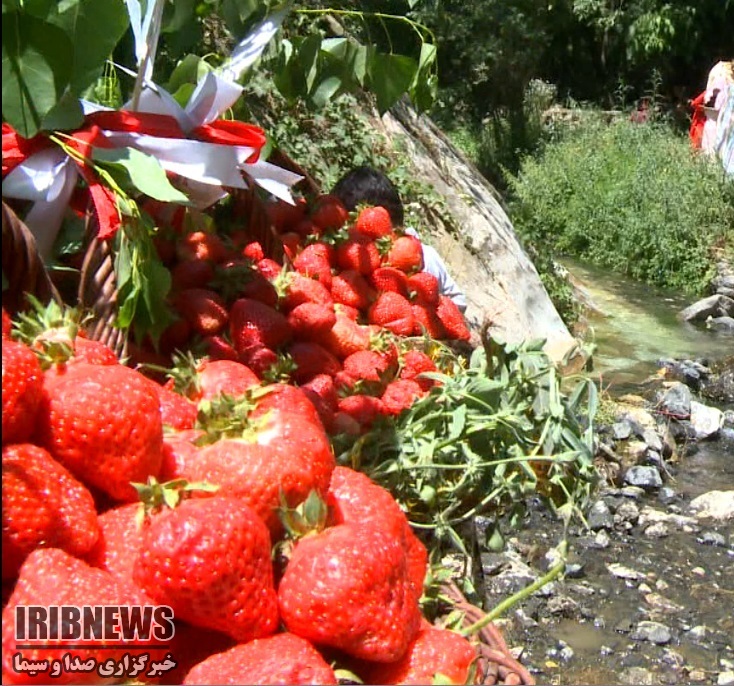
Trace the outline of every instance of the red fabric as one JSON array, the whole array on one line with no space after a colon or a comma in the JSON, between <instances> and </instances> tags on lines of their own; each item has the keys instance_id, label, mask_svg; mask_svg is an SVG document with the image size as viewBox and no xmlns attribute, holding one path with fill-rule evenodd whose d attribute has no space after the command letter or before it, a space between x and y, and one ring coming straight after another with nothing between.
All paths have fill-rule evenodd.
<instances>
[{"instance_id":1,"label":"red fabric","mask_svg":"<svg viewBox=\"0 0 734 686\"><path fill-rule=\"evenodd\" d=\"M689 133L691 144L696 150L701 148L704 127L706 120L704 109L705 91L699 94L695 99L691 100L690 105L693 111Z\"/></svg>"},{"instance_id":2,"label":"red fabric","mask_svg":"<svg viewBox=\"0 0 734 686\"><path fill-rule=\"evenodd\" d=\"M218 120L210 124L197 127L191 131L192 137L205 142L227 145L233 145L256 148L256 152L246 161L253 164L259 157L260 150L266 143L265 133L261 128L243 122L232 120Z\"/></svg>"},{"instance_id":3,"label":"red fabric","mask_svg":"<svg viewBox=\"0 0 734 686\"><path fill-rule=\"evenodd\" d=\"M49 146L49 142L43 135L37 135L30 139L22 138L8 123L2 123L2 176L4 177L17 166L30 156Z\"/></svg>"}]
</instances>

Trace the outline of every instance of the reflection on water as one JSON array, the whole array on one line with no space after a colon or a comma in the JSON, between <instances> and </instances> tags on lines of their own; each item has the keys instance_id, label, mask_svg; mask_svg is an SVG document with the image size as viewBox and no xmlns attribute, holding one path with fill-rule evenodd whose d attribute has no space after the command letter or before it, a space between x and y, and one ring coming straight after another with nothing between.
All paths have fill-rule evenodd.
<instances>
[{"instance_id":1,"label":"reflection on water","mask_svg":"<svg viewBox=\"0 0 734 686\"><path fill-rule=\"evenodd\" d=\"M657 370L657 361L662 358L699 358L720 359L733 351L732 336L682 322L677 314L692 301L688 297L654 288L590 266L564 260L574 284L590 309L588 314L589 338L595 343L594 364L595 374L602 376L605 382L624 383L638 383Z\"/></svg>"}]
</instances>

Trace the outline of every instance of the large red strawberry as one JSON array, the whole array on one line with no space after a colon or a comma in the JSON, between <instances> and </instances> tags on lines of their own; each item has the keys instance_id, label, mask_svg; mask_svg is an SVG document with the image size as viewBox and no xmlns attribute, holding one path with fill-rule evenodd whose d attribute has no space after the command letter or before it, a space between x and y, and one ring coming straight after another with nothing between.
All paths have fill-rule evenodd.
<instances>
[{"instance_id":1,"label":"large red strawberry","mask_svg":"<svg viewBox=\"0 0 734 686\"><path fill-rule=\"evenodd\" d=\"M306 303L318 303L329 306L333 304L332 294L320 281L302 275L296 272L291 272L286 275L283 290L283 296L281 299L281 306L284 310L289 311L301 304Z\"/></svg>"},{"instance_id":2,"label":"large red strawberry","mask_svg":"<svg viewBox=\"0 0 734 686\"><path fill-rule=\"evenodd\" d=\"M428 304L419 299L412 304L412 311L414 316L415 324L414 335L419 336L427 335L436 340L440 340L446 338L446 332L436 312L436 306Z\"/></svg>"},{"instance_id":3,"label":"large red strawberry","mask_svg":"<svg viewBox=\"0 0 734 686\"><path fill-rule=\"evenodd\" d=\"M370 275L370 282L378 292L391 291L398 293L404 296L408 296L408 278L404 272L394 267L383 266L375 270Z\"/></svg>"},{"instance_id":4,"label":"large red strawberry","mask_svg":"<svg viewBox=\"0 0 734 686\"><path fill-rule=\"evenodd\" d=\"M469 341L472 336L463 315L456 304L448 296L440 295L436 313L442 324L449 338L464 341Z\"/></svg>"},{"instance_id":5,"label":"large red strawberry","mask_svg":"<svg viewBox=\"0 0 734 686\"><path fill-rule=\"evenodd\" d=\"M14 578L27 556L38 546L61 548L76 556L85 555L94 545L99 535L95 506L91 493L44 449L29 443L3 446L2 457L2 575L3 579Z\"/></svg>"},{"instance_id":6,"label":"large red strawberry","mask_svg":"<svg viewBox=\"0 0 734 686\"><path fill-rule=\"evenodd\" d=\"M282 200L276 200L266 205L266 209L268 216L274 227L279 233L289 230L302 220L305 215L307 207L304 199L297 199L295 205Z\"/></svg>"},{"instance_id":7,"label":"large red strawberry","mask_svg":"<svg viewBox=\"0 0 734 686\"><path fill-rule=\"evenodd\" d=\"M420 610L409 578L405 554L401 541L377 525L360 523L338 525L298 540L279 586L278 594L282 620L289 631L320 645L335 647L353 656L380 662L390 662L401 658L418 631L421 619Z\"/></svg>"},{"instance_id":8,"label":"large red strawberry","mask_svg":"<svg viewBox=\"0 0 734 686\"><path fill-rule=\"evenodd\" d=\"M104 569L109 572L116 578L128 584L135 584L133 577L134 566L141 546L143 530L142 503L130 503L112 508L99 515L97 521L100 533L95 545L85 557L89 564Z\"/></svg>"},{"instance_id":9,"label":"large red strawberry","mask_svg":"<svg viewBox=\"0 0 734 686\"><path fill-rule=\"evenodd\" d=\"M163 426L178 430L192 429L196 421L197 409L195 404L186 397L178 393L171 389L153 382L160 404L161 418Z\"/></svg>"},{"instance_id":10,"label":"large red strawberry","mask_svg":"<svg viewBox=\"0 0 734 686\"><path fill-rule=\"evenodd\" d=\"M171 279L173 293L188 288L204 288L212 281L215 275L215 270L213 264L207 260L203 259L195 259L176 263L171 270Z\"/></svg>"},{"instance_id":11,"label":"large red strawberry","mask_svg":"<svg viewBox=\"0 0 734 686\"><path fill-rule=\"evenodd\" d=\"M406 336L411 336L415 328L415 320L411 304L406 298L398 293L389 291L380 294L369 310L368 315L369 322L383 327L397 335Z\"/></svg>"},{"instance_id":12,"label":"large red strawberry","mask_svg":"<svg viewBox=\"0 0 734 686\"><path fill-rule=\"evenodd\" d=\"M344 370L353 377L358 380L378 382L382 382L387 374L389 367L389 362L387 358L372 350L363 350L350 354L344 361Z\"/></svg>"},{"instance_id":13,"label":"large red strawberry","mask_svg":"<svg viewBox=\"0 0 734 686\"><path fill-rule=\"evenodd\" d=\"M255 345L260 345L268 348L275 349L289 341L292 334L285 315L257 300L242 298L235 302L230 311L230 332L234 347L239 352Z\"/></svg>"},{"instance_id":14,"label":"large red strawberry","mask_svg":"<svg viewBox=\"0 0 734 686\"><path fill-rule=\"evenodd\" d=\"M338 313L337 319L333 327L320 341L327 349L339 358L343 359L355 352L368 349L370 344L370 334L366 327L360 325L355 321Z\"/></svg>"},{"instance_id":15,"label":"large red strawberry","mask_svg":"<svg viewBox=\"0 0 734 686\"><path fill-rule=\"evenodd\" d=\"M467 639L453 631L424 625L409 647L406 653L398 660L390 664L366 663L359 671L365 683L376 684L426 684L435 683L438 678L442 679L441 683L467 684L472 673L472 668L477 660L477 651Z\"/></svg>"},{"instance_id":16,"label":"large red strawberry","mask_svg":"<svg viewBox=\"0 0 734 686\"><path fill-rule=\"evenodd\" d=\"M210 657L192 668L186 676L183 683L189 685L223 684L235 686L239 684L338 684L334 672L317 650L306 640L290 633L281 633L270 637L255 640L243 645L239 645L227 651Z\"/></svg>"},{"instance_id":17,"label":"large red strawberry","mask_svg":"<svg viewBox=\"0 0 734 686\"><path fill-rule=\"evenodd\" d=\"M380 398L368 395L358 393L343 398L339 400L338 407L339 411L349 415L358 422L361 427L366 429L372 426L376 420L385 415L385 410L383 402Z\"/></svg>"},{"instance_id":18,"label":"large red strawberry","mask_svg":"<svg viewBox=\"0 0 734 686\"><path fill-rule=\"evenodd\" d=\"M381 527L385 531L401 541L408 563L409 578L417 601L421 596L428 563L427 549L414 533L404 513L391 493L362 473L342 466L338 466L333 470L329 491L329 503L332 509L332 516L335 524L349 523L357 525L361 523L371 523Z\"/></svg>"},{"instance_id":19,"label":"large red strawberry","mask_svg":"<svg viewBox=\"0 0 734 686\"><path fill-rule=\"evenodd\" d=\"M227 249L221 238L217 234L200 231L195 231L182 236L176 246L178 256L181 261L198 260L202 260L214 263L219 263L227 256Z\"/></svg>"},{"instance_id":20,"label":"large red strawberry","mask_svg":"<svg viewBox=\"0 0 734 686\"><path fill-rule=\"evenodd\" d=\"M303 383L319 374L326 374L332 376L339 372L342 367L338 359L322 346L314 342L304 341L291 344L288 349L288 353L291 357L295 366L292 376L297 383Z\"/></svg>"},{"instance_id":21,"label":"large red strawberry","mask_svg":"<svg viewBox=\"0 0 734 686\"><path fill-rule=\"evenodd\" d=\"M323 253L313 250L318 244L313 244L306 247L296 258L293 264L295 269L300 273L307 277L315 279L322 283L327 289L331 289L332 279L331 265Z\"/></svg>"},{"instance_id":22,"label":"large red strawberry","mask_svg":"<svg viewBox=\"0 0 734 686\"><path fill-rule=\"evenodd\" d=\"M336 259L338 267L344 270L352 270L364 275L369 275L381 266L381 257L375 242L368 237L355 234L337 247Z\"/></svg>"},{"instance_id":23,"label":"large red strawberry","mask_svg":"<svg viewBox=\"0 0 734 686\"><path fill-rule=\"evenodd\" d=\"M386 413L393 415L398 415L403 411L411 407L416 400L424 395L424 391L415 380L399 379L388 384L381 397Z\"/></svg>"},{"instance_id":24,"label":"large red strawberry","mask_svg":"<svg viewBox=\"0 0 734 686\"><path fill-rule=\"evenodd\" d=\"M407 285L410 292L418 299L428 304L437 306L439 301L440 287L439 282L436 276L426 271L421 271L411 275L407 279Z\"/></svg>"},{"instance_id":25,"label":"large red strawberry","mask_svg":"<svg viewBox=\"0 0 734 686\"><path fill-rule=\"evenodd\" d=\"M359 310L365 310L373 300L375 295L374 291L363 275L354 270L347 270L335 275L332 279L331 294L335 303L339 303L353 307Z\"/></svg>"},{"instance_id":26,"label":"large red strawberry","mask_svg":"<svg viewBox=\"0 0 734 686\"><path fill-rule=\"evenodd\" d=\"M5 338L2 344L2 444L23 442L29 439L33 433L42 397L43 381L43 374L36 354L25 344Z\"/></svg>"},{"instance_id":27,"label":"large red strawberry","mask_svg":"<svg viewBox=\"0 0 734 686\"><path fill-rule=\"evenodd\" d=\"M385 264L394 267L403 271L408 274L420 271L423 267L423 259L422 246L419 240L415 236L405 235L395 239L386 257Z\"/></svg>"},{"instance_id":28,"label":"large red strawberry","mask_svg":"<svg viewBox=\"0 0 734 686\"><path fill-rule=\"evenodd\" d=\"M302 385L300 388L307 396L316 409L320 419L326 430L330 431L332 427L335 415L338 409L338 396L335 383L333 377L326 374L318 374Z\"/></svg>"},{"instance_id":29,"label":"large red strawberry","mask_svg":"<svg viewBox=\"0 0 734 686\"><path fill-rule=\"evenodd\" d=\"M421 376L425 373L434 373L438 371L436 364L430 356L423 352L418 350L408 350L402 356L399 377L403 379L416 381L425 392L429 390L437 383L432 379Z\"/></svg>"},{"instance_id":30,"label":"large red strawberry","mask_svg":"<svg viewBox=\"0 0 734 686\"><path fill-rule=\"evenodd\" d=\"M326 194L318 197L314 202L311 213L311 219L314 224L321 229L327 231L331 231L339 229L346 223L349 218L349 214L341 201L334 195Z\"/></svg>"},{"instance_id":31,"label":"large red strawberry","mask_svg":"<svg viewBox=\"0 0 734 686\"><path fill-rule=\"evenodd\" d=\"M38 442L85 484L96 488L120 501L136 500L136 493L130 482L145 482L150 475L157 475L162 462L162 420L158 396L150 381L138 372L122 365L100 366L80 362L69 366L65 373L46 377L37 431Z\"/></svg>"},{"instance_id":32,"label":"large red strawberry","mask_svg":"<svg viewBox=\"0 0 734 686\"><path fill-rule=\"evenodd\" d=\"M124 654L130 654L132 663L138 655L150 654L151 649L159 648L171 633L168 623L159 626L159 639L122 634L118 637L84 640L43 637L36 648L14 649L19 642L16 636L16 610L33 606L62 606L83 608L121 607L114 622L121 634L120 612L141 612L141 606L152 605L152 601L135 587L121 582L105 570L95 568L57 548L39 548L30 554L21 568L18 580L3 612L2 631L2 684L38 683L71 683L76 684L109 682L109 678L102 678L96 667L111 659L120 664ZM71 671L61 670L59 676L52 678L51 665L56 661L62 661L65 654L84 663L91 660L95 668L90 671ZM34 675L14 669L14 659L18 653L27 661L48 661L47 669Z\"/></svg>"},{"instance_id":33,"label":"large red strawberry","mask_svg":"<svg viewBox=\"0 0 734 686\"><path fill-rule=\"evenodd\" d=\"M174 299L174 306L195 332L203 336L210 335L216 335L224 329L227 323L228 315L225 303L217 293L211 290L198 288L190 288L179 292Z\"/></svg>"},{"instance_id":34,"label":"large red strawberry","mask_svg":"<svg viewBox=\"0 0 734 686\"><path fill-rule=\"evenodd\" d=\"M260 385L260 381L256 374L247 366L239 362L228 360L203 360L197 367L198 387L201 399L212 399L221 394L226 394L232 396L240 396L249 389Z\"/></svg>"},{"instance_id":35,"label":"large red strawberry","mask_svg":"<svg viewBox=\"0 0 734 686\"><path fill-rule=\"evenodd\" d=\"M200 627L221 631L242 642L275 633L278 623L277 599L273 583L273 570L270 558L270 536L266 527L251 507L239 499L214 495L205 499L185 500L173 509L164 509L151 515L144 529L141 549L138 555L133 574L135 580L155 602L172 607L176 617Z\"/></svg>"},{"instance_id":36,"label":"large red strawberry","mask_svg":"<svg viewBox=\"0 0 734 686\"><path fill-rule=\"evenodd\" d=\"M384 207L378 206L373 207L366 207L361 210L357 216L355 223L355 228L360 232L368 236L373 239L381 238L389 235L393 231L392 221L389 213Z\"/></svg>"},{"instance_id":37,"label":"large red strawberry","mask_svg":"<svg viewBox=\"0 0 734 686\"><path fill-rule=\"evenodd\" d=\"M188 468L200 448L194 442L203 436L204 432L198 429L168 432L164 435L163 452L163 458L160 473L160 482L166 482L182 478L188 472Z\"/></svg>"},{"instance_id":38,"label":"large red strawberry","mask_svg":"<svg viewBox=\"0 0 734 686\"><path fill-rule=\"evenodd\" d=\"M314 302L305 302L295 307L288 315L288 323L292 330L294 338L301 340L316 340L323 337L333 326L336 322L336 315L333 306Z\"/></svg>"}]
</instances>

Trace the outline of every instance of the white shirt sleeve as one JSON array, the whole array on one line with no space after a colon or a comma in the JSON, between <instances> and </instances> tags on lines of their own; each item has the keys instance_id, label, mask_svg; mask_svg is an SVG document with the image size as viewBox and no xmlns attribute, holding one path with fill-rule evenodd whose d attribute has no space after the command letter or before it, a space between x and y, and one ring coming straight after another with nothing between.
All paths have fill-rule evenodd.
<instances>
[{"instance_id":1,"label":"white shirt sleeve","mask_svg":"<svg viewBox=\"0 0 734 686\"><path fill-rule=\"evenodd\" d=\"M424 271L432 274L438 279L439 285L439 292L443 295L448 296L455 303L462 313L467 309L467 303L465 295L458 285L451 276L446 265L435 248L421 242L423 255L424 267ZM414 229L407 227L405 230L406 234L420 238Z\"/></svg>"}]
</instances>

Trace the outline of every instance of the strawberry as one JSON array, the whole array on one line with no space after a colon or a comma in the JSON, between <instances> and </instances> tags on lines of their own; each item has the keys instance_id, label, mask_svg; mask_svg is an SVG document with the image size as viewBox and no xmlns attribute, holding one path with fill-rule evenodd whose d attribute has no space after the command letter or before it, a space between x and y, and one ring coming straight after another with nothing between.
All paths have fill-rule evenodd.
<instances>
[{"instance_id":1,"label":"strawberry","mask_svg":"<svg viewBox=\"0 0 734 686\"><path fill-rule=\"evenodd\" d=\"M365 663L359 674L367 684L426 684L435 683L440 674L441 683L467 684L472 674L472 668L477 658L477 651L467 639L453 631L424 625L409 646L405 654L395 662L389 664Z\"/></svg>"},{"instance_id":2,"label":"strawberry","mask_svg":"<svg viewBox=\"0 0 734 686\"><path fill-rule=\"evenodd\" d=\"M191 326L187 320L183 318L177 318L163 330L158 343L158 350L164 355L172 355L175 351L184 349L188 343L192 334L192 330Z\"/></svg>"},{"instance_id":3,"label":"strawberry","mask_svg":"<svg viewBox=\"0 0 734 686\"><path fill-rule=\"evenodd\" d=\"M336 316L333 306L311 302L305 302L293 308L287 317L288 323L293 333L293 337L298 340L314 340L322 337L329 332L336 322Z\"/></svg>"},{"instance_id":4,"label":"strawberry","mask_svg":"<svg viewBox=\"0 0 734 686\"><path fill-rule=\"evenodd\" d=\"M301 247L301 237L298 233L292 232L281 234L280 239L284 248L285 255L292 261L300 251Z\"/></svg>"},{"instance_id":5,"label":"strawberry","mask_svg":"<svg viewBox=\"0 0 734 686\"><path fill-rule=\"evenodd\" d=\"M260 380L252 369L238 361L224 360L208 360L204 359L197 368L198 399L195 395L193 400L204 399L210 400L223 393L232 396L240 396L249 389L260 385Z\"/></svg>"},{"instance_id":6,"label":"strawberry","mask_svg":"<svg viewBox=\"0 0 734 686\"><path fill-rule=\"evenodd\" d=\"M426 548L415 535L404 513L391 493L362 473L346 467L337 466L332 473L329 491L329 499L334 524L374 524L401 542L408 561L409 578L413 587L414 596L416 601L421 597L427 569L428 554Z\"/></svg>"},{"instance_id":7,"label":"strawberry","mask_svg":"<svg viewBox=\"0 0 734 686\"><path fill-rule=\"evenodd\" d=\"M337 411L329 428L330 433L334 435L359 436L362 432L362 426L351 415L345 412Z\"/></svg>"},{"instance_id":8,"label":"strawberry","mask_svg":"<svg viewBox=\"0 0 734 686\"><path fill-rule=\"evenodd\" d=\"M130 613L139 611L139 607L154 603L136 588L118 580L105 570L95 568L57 548L38 548L30 554L21 568L18 580L3 612L2 631L2 680L3 684L20 683L98 683L102 681L97 670L76 672L62 670L59 676L52 679L48 670L32 675L26 672L20 673L13 668L13 657L16 653L16 609L25 606L119 606L128 607ZM91 659L94 665L104 664L110 658L118 664L127 652L133 660L139 655L149 654L152 648L161 649L155 638L145 639L123 633L117 623L121 636L113 639L70 640L61 638L44 638L35 649L25 648L21 651L24 661L62 661L64 655L69 654L72 661L77 659L84 663Z\"/></svg>"},{"instance_id":9,"label":"strawberry","mask_svg":"<svg viewBox=\"0 0 734 686\"><path fill-rule=\"evenodd\" d=\"M358 309L341 303L335 303L334 308L336 315L341 315L355 322L359 320L360 313Z\"/></svg>"},{"instance_id":10,"label":"strawberry","mask_svg":"<svg viewBox=\"0 0 734 686\"><path fill-rule=\"evenodd\" d=\"M129 482L145 481L149 475L157 475L162 459L162 420L158 396L150 381L139 373L122 365L100 366L79 362L69 366L64 375L46 376L37 434L38 442L85 484L97 488L118 501L134 500L137 495Z\"/></svg>"},{"instance_id":11,"label":"strawberry","mask_svg":"<svg viewBox=\"0 0 734 686\"><path fill-rule=\"evenodd\" d=\"M370 274L370 283L379 292L390 291L395 292L407 297L408 293L408 278L404 272L393 267L380 267Z\"/></svg>"},{"instance_id":12,"label":"strawberry","mask_svg":"<svg viewBox=\"0 0 734 686\"><path fill-rule=\"evenodd\" d=\"M389 662L400 659L419 630L421 615L408 575L406 559L401 542L378 525L361 523L338 525L298 540L279 586L278 596L282 620L289 631L318 645L335 647L352 656L380 662Z\"/></svg>"},{"instance_id":13,"label":"strawberry","mask_svg":"<svg viewBox=\"0 0 734 686\"><path fill-rule=\"evenodd\" d=\"M177 292L189 288L205 288L214 277L215 273L214 266L208 261L200 259L196 259L177 263L171 270L172 292Z\"/></svg>"},{"instance_id":14,"label":"strawberry","mask_svg":"<svg viewBox=\"0 0 734 686\"><path fill-rule=\"evenodd\" d=\"M419 240L414 236L406 235L395 239L386 257L385 264L396 268L408 274L419 271L423 268L422 246Z\"/></svg>"},{"instance_id":15,"label":"strawberry","mask_svg":"<svg viewBox=\"0 0 734 686\"><path fill-rule=\"evenodd\" d=\"M278 300L278 295L276 289L267 277L258 270L252 270L247 274L247 278L240 280L238 284L239 288L238 296L251 299L257 300L271 307L276 307Z\"/></svg>"},{"instance_id":16,"label":"strawberry","mask_svg":"<svg viewBox=\"0 0 734 686\"><path fill-rule=\"evenodd\" d=\"M279 355L275 351L260 344L255 344L242 350L238 356L239 360L256 374L259 379L265 379L268 374L279 362Z\"/></svg>"},{"instance_id":17,"label":"strawberry","mask_svg":"<svg viewBox=\"0 0 734 686\"><path fill-rule=\"evenodd\" d=\"M337 247L336 256L337 266L343 270L352 270L364 275L368 275L380 267L381 261L381 257L376 245L373 241L366 237L358 236L353 236L342 243Z\"/></svg>"},{"instance_id":18,"label":"strawberry","mask_svg":"<svg viewBox=\"0 0 734 686\"><path fill-rule=\"evenodd\" d=\"M229 318L226 307L222 298L212 290L196 288L190 288L179 292L173 300L174 307L189 324L194 331L203 336L219 334L225 327Z\"/></svg>"},{"instance_id":19,"label":"strawberry","mask_svg":"<svg viewBox=\"0 0 734 686\"><path fill-rule=\"evenodd\" d=\"M197 412L196 405L187 398L171 389L153 382L153 384L157 393L160 405L161 418L163 426L178 430L184 430L194 428Z\"/></svg>"},{"instance_id":20,"label":"strawberry","mask_svg":"<svg viewBox=\"0 0 734 686\"><path fill-rule=\"evenodd\" d=\"M281 233L289 230L302 220L305 215L306 209L306 203L301 199L297 199L295 205L279 199L266 205L266 209L268 217L276 230Z\"/></svg>"},{"instance_id":21,"label":"strawberry","mask_svg":"<svg viewBox=\"0 0 734 686\"><path fill-rule=\"evenodd\" d=\"M296 257L293 264L294 268L301 274L307 277L312 278L317 280L329 290L332 284L332 277L331 266L326 258L320 254L312 251L307 252L309 248L315 247L315 245L309 246Z\"/></svg>"},{"instance_id":22,"label":"strawberry","mask_svg":"<svg viewBox=\"0 0 734 686\"><path fill-rule=\"evenodd\" d=\"M254 345L260 345L272 349L276 349L290 340L292 333L285 316L276 310L256 300L241 298L234 303L230 311L230 332L234 347L239 352Z\"/></svg>"},{"instance_id":23,"label":"strawberry","mask_svg":"<svg viewBox=\"0 0 734 686\"><path fill-rule=\"evenodd\" d=\"M448 338L463 341L470 341L471 335L463 315L456 304L447 296L440 295L436 313L442 324L446 332Z\"/></svg>"},{"instance_id":24,"label":"strawberry","mask_svg":"<svg viewBox=\"0 0 734 686\"><path fill-rule=\"evenodd\" d=\"M364 277L359 272L352 270L346 270L332 277L332 281L331 294L334 302L339 303L353 307L359 310L363 310L367 308L374 298L374 292L369 284Z\"/></svg>"},{"instance_id":25,"label":"strawberry","mask_svg":"<svg viewBox=\"0 0 734 686\"><path fill-rule=\"evenodd\" d=\"M304 262L304 266L311 260L320 258L324 260L332 267L336 265L336 250L333 245L322 242L317 242L306 245L294 262L294 266L300 271L298 264L300 262Z\"/></svg>"},{"instance_id":26,"label":"strawberry","mask_svg":"<svg viewBox=\"0 0 734 686\"><path fill-rule=\"evenodd\" d=\"M201 448L189 465L187 460L185 477L190 481L207 482L220 487L219 494L242 499L250 505L268 525L273 533L277 535L281 528L276 511L283 501L290 507L295 507L306 499L313 489L322 497L326 494L335 459L316 409L298 388L275 384L280 390L273 393L262 391L257 406L242 422L242 410L228 408L226 403L213 407L213 417L203 419L205 424L209 423L209 440L219 439ZM217 415L225 425L222 431L216 429Z\"/></svg>"},{"instance_id":27,"label":"strawberry","mask_svg":"<svg viewBox=\"0 0 734 686\"><path fill-rule=\"evenodd\" d=\"M341 370L341 365L339 361L333 354L317 343L307 341L292 343L287 350L295 365L295 369L292 375L294 380L298 383L303 383L319 374L325 374L332 376Z\"/></svg>"},{"instance_id":28,"label":"strawberry","mask_svg":"<svg viewBox=\"0 0 734 686\"><path fill-rule=\"evenodd\" d=\"M267 257L256 263L256 268L265 278L271 281L275 279L282 271L283 267L274 260Z\"/></svg>"},{"instance_id":29,"label":"strawberry","mask_svg":"<svg viewBox=\"0 0 734 686\"><path fill-rule=\"evenodd\" d=\"M227 256L227 249L221 238L215 234L202 231L195 231L182 236L176 246L176 250L180 261L201 260L210 262L215 264L220 262Z\"/></svg>"},{"instance_id":30,"label":"strawberry","mask_svg":"<svg viewBox=\"0 0 734 686\"><path fill-rule=\"evenodd\" d=\"M3 519L2 538L2 579L14 578L28 554L39 546L61 548L73 555L80 556L89 551L96 542L99 532L94 501L87 488L80 483L44 449L30 444L16 444L3 446L2 457L3 497L2 515Z\"/></svg>"},{"instance_id":31,"label":"strawberry","mask_svg":"<svg viewBox=\"0 0 734 686\"><path fill-rule=\"evenodd\" d=\"M326 287L319 281L302 275L296 272L291 272L286 277L283 296L281 300L281 305L283 309L289 311L301 304L309 302L318 303L324 305L333 305L333 300L332 295Z\"/></svg>"},{"instance_id":32,"label":"strawberry","mask_svg":"<svg viewBox=\"0 0 734 686\"><path fill-rule=\"evenodd\" d=\"M317 374L300 387L317 410L320 419L327 431L332 427L334 417L338 408L338 397L335 383L333 378L327 374Z\"/></svg>"},{"instance_id":33,"label":"strawberry","mask_svg":"<svg viewBox=\"0 0 734 686\"><path fill-rule=\"evenodd\" d=\"M9 339L4 339L2 345L2 444L11 443L19 443L27 441L33 433L43 394L43 374L38 359L33 351L25 344Z\"/></svg>"},{"instance_id":34,"label":"strawberry","mask_svg":"<svg viewBox=\"0 0 734 686\"><path fill-rule=\"evenodd\" d=\"M387 359L376 352L372 350L364 350L353 353L344 359L344 370L353 377L358 380L372 381L381 383L388 371L389 364Z\"/></svg>"},{"instance_id":35,"label":"strawberry","mask_svg":"<svg viewBox=\"0 0 734 686\"><path fill-rule=\"evenodd\" d=\"M208 684L293 684L337 684L338 682L333 670L309 641L289 633L281 633L270 637L255 640L245 645L239 645L225 652L212 656L196 665L190 670L183 681L185 685Z\"/></svg>"},{"instance_id":36,"label":"strawberry","mask_svg":"<svg viewBox=\"0 0 734 686\"><path fill-rule=\"evenodd\" d=\"M412 310L415 322L415 326L413 334L417 336L428 335L431 339L440 340L446 338L446 332L443 325L436 312L436 307L419 300L412 305Z\"/></svg>"},{"instance_id":37,"label":"strawberry","mask_svg":"<svg viewBox=\"0 0 734 686\"><path fill-rule=\"evenodd\" d=\"M370 338L369 332L362 326L345 316L341 315L337 315L336 322L332 328L320 341L324 346L338 358L342 359L359 350L365 350L369 348Z\"/></svg>"},{"instance_id":38,"label":"strawberry","mask_svg":"<svg viewBox=\"0 0 734 686\"><path fill-rule=\"evenodd\" d=\"M438 370L434 361L426 354L417 350L409 350L404 353L401 362L401 369L399 375L401 379L416 381L423 391L429 391L436 383L434 380L419 376L425 372L437 372Z\"/></svg>"},{"instance_id":39,"label":"strawberry","mask_svg":"<svg viewBox=\"0 0 734 686\"><path fill-rule=\"evenodd\" d=\"M265 258L265 254L262 247L261 243L257 241L252 241L245 245L242 250L242 255L255 263Z\"/></svg>"},{"instance_id":40,"label":"strawberry","mask_svg":"<svg viewBox=\"0 0 734 686\"><path fill-rule=\"evenodd\" d=\"M2 338L10 337L12 329L12 320L7 312L3 306L2 311Z\"/></svg>"},{"instance_id":41,"label":"strawberry","mask_svg":"<svg viewBox=\"0 0 734 686\"><path fill-rule=\"evenodd\" d=\"M409 276L407 280L408 290L418 299L430 305L438 305L439 299L439 283L437 277L430 273L425 271L421 271Z\"/></svg>"},{"instance_id":42,"label":"strawberry","mask_svg":"<svg viewBox=\"0 0 734 686\"><path fill-rule=\"evenodd\" d=\"M176 617L200 627L221 631L241 642L269 635L276 631L278 623L277 598L273 584L273 571L270 559L270 535L264 524L246 503L238 499L216 495L203 499L185 500L173 509L165 509L152 515L143 529L142 545L133 570L133 578L157 603L170 606Z\"/></svg>"},{"instance_id":43,"label":"strawberry","mask_svg":"<svg viewBox=\"0 0 734 686\"><path fill-rule=\"evenodd\" d=\"M133 579L133 572L136 560L142 544L143 532L143 522L140 516L142 503L130 503L109 509L97 517L97 523L100 533L95 545L85 558L91 565L105 570L124 583L132 585L137 585Z\"/></svg>"},{"instance_id":44,"label":"strawberry","mask_svg":"<svg viewBox=\"0 0 734 686\"><path fill-rule=\"evenodd\" d=\"M386 413L394 415L399 415L402 411L411 407L416 400L424 395L424 391L416 381L403 379L399 379L388 384L381 397Z\"/></svg>"},{"instance_id":45,"label":"strawberry","mask_svg":"<svg viewBox=\"0 0 734 686\"><path fill-rule=\"evenodd\" d=\"M398 293L388 291L380 294L368 311L368 319L371 324L376 324L385 328L397 335L406 336L411 336L415 328L415 319L411 305L407 299Z\"/></svg>"},{"instance_id":46,"label":"strawberry","mask_svg":"<svg viewBox=\"0 0 734 686\"><path fill-rule=\"evenodd\" d=\"M343 398L339 400L338 407L339 411L348 414L359 423L362 428L370 428L377 419L385 414L384 406L381 399L376 397L362 394L355 394Z\"/></svg>"},{"instance_id":47,"label":"strawberry","mask_svg":"<svg viewBox=\"0 0 734 686\"><path fill-rule=\"evenodd\" d=\"M384 207L378 206L373 207L364 207L358 214L355 223L355 228L360 232L374 239L380 238L388 235L393 231L392 221L389 213Z\"/></svg>"},{"instance_id":48,"label":"strawberry","mask_svg":"<svg viewBox=\"0 0 734 686\"><path fill-rule=\"evenodd\" d=\"M302 239L304 239L317 234L321 231L309 218L304 218L297 223L292 229L293 232L298 234Z\"/></svg>"},{"instance_id":49,"label":"strawberry","mask_svg":"<svg viewBox=\"0 0 734 686\"><path fill-rule=\"evenodd\" d=\"M316 198L311 211L311 220L316 226L325 231L333 231L341 228L349 220L349 213L341 201L336 196L328 194L323 194Z\"/></svg>"},{"instance_id":50,"label":"strawberry","mask_svg":"<svg viewBox=\"0 0 734 686\"><path fill-rule=\"evenodd\" d=\"M224 336L216 335L214 336L208 336L204 337L202 343L205 356L213 360L222 360L239 361L239 355L230 342Z\"/></svg>"},{"instance_id":51,"label":"strawberry","mask_svg":"<svg viewBox=\"0 0 734 686\"><path fill-rule=\"evenodd\" d=\"M195 442L205 434L202 430L193 429L165 433L163 447L163 458L160 473L160 479L161 483L183 478L192 462L196 457L199 449Z\"/></svg>"}]
</instances>

